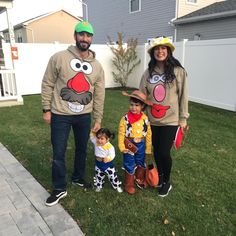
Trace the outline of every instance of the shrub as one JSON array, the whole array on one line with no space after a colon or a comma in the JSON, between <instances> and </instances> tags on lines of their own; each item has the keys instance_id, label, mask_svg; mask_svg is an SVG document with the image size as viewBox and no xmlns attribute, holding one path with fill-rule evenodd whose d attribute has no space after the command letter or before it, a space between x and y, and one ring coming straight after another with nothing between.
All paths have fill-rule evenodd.
<instances>
[{"instance_id":1,"label":"shrub","mask_svg":"<svg viewBox=\"0 0 236 236\"><path fill-rule=\"evenodd\" d=\"M137 39L133 39L133 38L128 39L127 43L124 44L123 40L123 36L122 33L118 32L118 40L116 45L113 44L111 39L108 35L108 41L109 39L108 45L110 48L114 56L112 60L112 63L116 71L112 71L113 76L115 82L120 84L122 87L126 87L128 80L129 76L137 65L142 61L138 58L136 50L137 44Z\"/></svg>"}]
</instances>

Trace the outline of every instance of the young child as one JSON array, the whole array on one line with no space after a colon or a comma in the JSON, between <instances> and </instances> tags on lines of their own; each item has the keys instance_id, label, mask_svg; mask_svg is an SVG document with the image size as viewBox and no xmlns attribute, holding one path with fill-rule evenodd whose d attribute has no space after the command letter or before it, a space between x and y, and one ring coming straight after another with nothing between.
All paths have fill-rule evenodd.
<instances>
[{"instance_id":1,"label":"young child","mask_svg":"<svg viewBox=\"0 0 236 236\"><path fill-rule=\"evenodd\" d=\"M123 192L121 185L122 184L119 180L115 169L113 160L115 157L115 149L113 145L109 142L111 138L114 138L114 133L112 133L106 128L101 128L95 133L91 132L90 137L91 142L94 144L94 151L96 160L95 169L95 177L94 184L96 188L96 192L100 192L102 189L104 181L105 175L107 174L109 180L113 188L117 190L119 193Z\"/></svg>"},{"instance_id":2,"label":"young child","mask_svg":"<svg viewBox=\"0 0 236 236\"><path fill-rule=\"evenodd\" d=\"M151 155L151 130L149 122L147 116L142 112L145 106L149 104L147 100L145 95L139 90L134 90L131 95L123 91L123 95L130 97L129 112L122 117L119 125L118 144L120 150L123 154L123 166L125 170L125 179L124 188L126 192L134 195L135 191L134 180L138 187L142 188L146 187L145 174L146 167L145 160L145 155ZM134 154L129 147L133 144L137 147L137 151ZM131 143L129 146L125 145L128 139Z\"/></svg>"}]
</instances>

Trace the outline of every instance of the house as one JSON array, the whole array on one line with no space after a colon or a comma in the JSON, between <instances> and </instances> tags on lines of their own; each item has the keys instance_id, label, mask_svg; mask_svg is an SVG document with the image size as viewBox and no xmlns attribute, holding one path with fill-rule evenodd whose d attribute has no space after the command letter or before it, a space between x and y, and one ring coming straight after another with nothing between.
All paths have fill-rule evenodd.
<instances>
[{"instance_id":1,"label":"house","mask_svg":"<svg viewBox=\"0 0 236 236\"><path fill-rule=\"evenodd\" d=\"M15 74L14 70L5 68L5 63L3 50L2 45L2 35L1 33L0 40L0 106L7 106L19 104L23 104L23 100L21 95L17 93L16 83ZM0 0L0 14L4 13L9 11L7 10L13 7L13 0ZM10 27L9 21L9 17L7 17L7 19L9 27L8 31L9 31L11 36L10 38L12 44L14 36L13 31Z\"/></svg>"},{"instance_id":2,"label":"house","mask_svg":"<svg viewBox=\"0 0 236 236\"><path fill-rule=\"evenodd\" d=\"M94 27L95 32L94 39L94 43L99 44L103 44L107 42L107 35L113 40L116 41L117 37L117 32L123 33L125 40L132 38L137 38L139 44L145 44L149 39L160 35L164 35L170 37L175 40L175 30L171 22L177 18L216 2L218 1L213 0L167 0L163 1L151 0L121 0L117 1L111 0L99 0L99 5L97 0L86 0L88 8L89 21Z\"/></svg>"},{"instance_id":3,"label":"house","mask_svg":"<svg viewBox=\"0 0 236 236\"><path fill-rule=\"evenodd\" d=\"M64 10L56 11L41 15L31 19L29 19L14 26L14 30L15 40L18 43L52 43L56 42L69 44L74 42L73 35L73 30L76 23L81 20L81 18L74 16L68 12ZM8 29L3 31L4 38L6 42L10 42L9 33Z\"/></svg>"},{"instance_id":4,"label":"house","mask_svg":"<svg viewBox=\"0 0 236 236\"><path fill-rule=\"evenodd\" d=\"M226 0L228 1L217 2L210 5L201 9L181 17L173 21L174 26L175 24L177 35L177 41L180 41L184 39L195 40L208 40L213 39L232 38L236 38L236 0Z\"/></svg>"},{"instance_id":5,"label":"house","mask_svg":"<svg viewBox=\"0 0 236 236\"><path fill-rule=\"evenodd\" d=\"M0 0L0 14L6 11L8 7L9 8L12 8L13 6L13 0ZM3 52L2 45L3 34L0 34L0 70L2 66L3 67L5 63L4 62L4 56ZM0 76L0 87L2 83L1 78L1 73Z\"/></svg>"}]
</instances>

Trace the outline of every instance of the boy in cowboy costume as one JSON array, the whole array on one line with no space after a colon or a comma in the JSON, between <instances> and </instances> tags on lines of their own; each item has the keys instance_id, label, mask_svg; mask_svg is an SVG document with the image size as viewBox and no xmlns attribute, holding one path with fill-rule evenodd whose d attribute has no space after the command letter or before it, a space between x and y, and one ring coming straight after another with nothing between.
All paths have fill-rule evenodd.
<instances>
[{"instance_id":1,"label":"boy in cowboy costume","mask_svg":"<svg viewBox=\"0 0 236 236\"><path fill-rule=\"evenodd\" d=\"M134 182L136 182L137 186L141 188L146 187L145 176L146 165L145 162L145 156L151 154L151 130L149 122L147 116L143 112L144 107L149 104L146 99L146 95L139 91L140 90L136 90L129 94L123 91L123 95L130 97L129 104L129 111L121 118L119 126L118 141L118 146L120 150L123 154L123 166L125 170L125 175L124 188L127 193L131 194L135 194L135 189ZM133 144L138 150L133 151L132 146ZM125 144L130 141L131 148Z\"/></svg>"}]
</instances>

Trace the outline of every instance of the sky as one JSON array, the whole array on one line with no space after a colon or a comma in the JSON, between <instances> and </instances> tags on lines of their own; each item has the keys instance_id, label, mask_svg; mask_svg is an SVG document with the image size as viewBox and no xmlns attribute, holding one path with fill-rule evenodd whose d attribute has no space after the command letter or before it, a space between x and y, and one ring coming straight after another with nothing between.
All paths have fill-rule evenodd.
<instances>
[{"instance_id":1,"label":"sky","mask_svg":"<svg viewBox=\"0 0 236 236\"><path fill-rule=\"evenodd\" d=\"M81 0L38 0L40 1L32 0L14 0L13 3L13 8L8 10L10 19L13 26L14 25L20 23L24 21L52 11L62 9L66 10L76 16L82 16L82 7L80 1ZM2 13L1 15L0 13L0 30L7 28L7 18L6 13Z\"/></svg>"}]
</instances>

